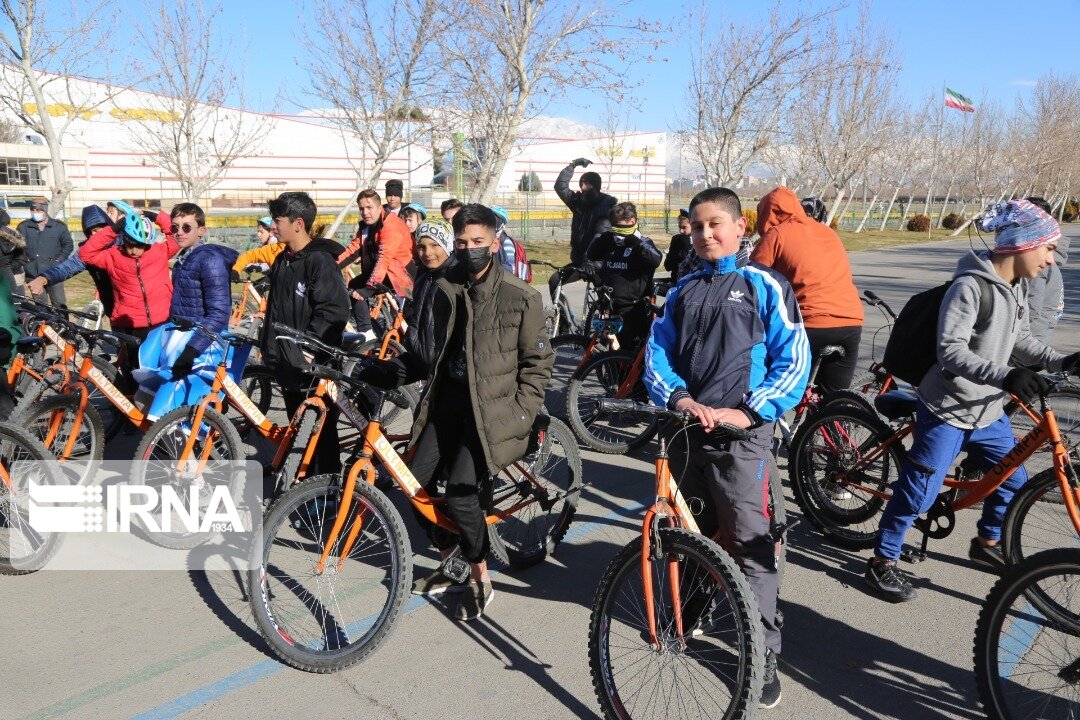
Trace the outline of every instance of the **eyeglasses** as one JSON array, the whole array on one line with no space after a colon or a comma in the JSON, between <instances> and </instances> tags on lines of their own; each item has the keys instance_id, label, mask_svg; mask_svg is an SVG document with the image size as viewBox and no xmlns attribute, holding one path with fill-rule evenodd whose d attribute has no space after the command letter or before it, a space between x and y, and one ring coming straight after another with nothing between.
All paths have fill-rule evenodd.
<instances>
[{"instance_id":1,"label":"eyeglasses","mask_svg":"<svg viewBox=\"0 0 1080 720\"><path fill-rule=\"evenodd\" d=\"M197 227L192 225L188 223L182 223L184 224L174 226L174 232L182 232L183 234L187 234Z\"/></svg>"}]
</instances>

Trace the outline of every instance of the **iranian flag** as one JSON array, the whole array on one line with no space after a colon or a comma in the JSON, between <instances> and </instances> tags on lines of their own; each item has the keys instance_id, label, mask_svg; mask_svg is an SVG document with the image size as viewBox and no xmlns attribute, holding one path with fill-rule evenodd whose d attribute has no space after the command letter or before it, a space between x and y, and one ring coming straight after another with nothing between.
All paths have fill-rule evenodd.
<instances>
[{"instance_id":1,"label":"iranian flag","mask_svg":"<svg viewBox=\"0 0 1080 720\"><path fill-rule=\"evenodd\" d=\"M945 92L945 106L951 108L959 110L963 112L974 112L974 107L972 101L968 98L946 87Z\"/></svg>"}]
</instances>

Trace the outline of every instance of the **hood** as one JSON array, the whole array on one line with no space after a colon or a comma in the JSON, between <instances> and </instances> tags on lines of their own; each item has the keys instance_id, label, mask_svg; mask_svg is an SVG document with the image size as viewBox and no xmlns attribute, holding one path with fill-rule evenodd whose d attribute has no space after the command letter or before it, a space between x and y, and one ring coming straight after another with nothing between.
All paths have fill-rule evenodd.
<instances>
[{"instance_id":1,"label":"hood","mask_svg":"<svg viewBox=\"0 0 1080 720\"><path fill-rule=\"evenodd\" d=\"M995 271L992 264L990 251L986 250L970 251L966 253L958 260L956 269L953 276L954 279L964 275L972 275L979 276L985 279L991 284L997 284L1007 288L1011 287Z\"/></svg>"},{"instance_id":2,"label":"hood","mask_svg":"<svg viewBox=\"0 0 1080 720\"><path fill-rule=\"evenodd\" d=\"M767 232L780 225L787 222L808 223L816 222L807 216L801 205L799 198L787 187L779 186L764 196L758 204L757 213L756 230L759 236L764 237Z\"/></svg>"},{"instance_id":3,"label":"hood","mask_svg":"<svg viewBox=\"0 0 1080 720\"><path fill-rule=\"evenodd\" d=\"M314 238L306 247L295 255L297 257L305 256L317 252L325 252L331 255L336 262L337 258L345 251L345 247L332 240L321 238Z\"/></svg>"},{"instance_id":4,"label":"hood","mask_svg":"<svg viewBox=\"0 0 1080 720\"><path fill-rule=\"evenodd\" d=\"M197 254L214 254L223 261L230 267L235 263L239 255L238 251L223 245L207 243L200 243L189 250L187 254L188 258L194 257Z\"/></svg>"},{"instance_id":5,"label":"hood","mask_svg":"<svg viewBox=\"0 0 1080 720\"><path fill-rule=\"evenodd\" d=\"M1068 235L1063 232L1062 233L1055 250L1055 261L1058 265L1063 266L1067 264L1068 254L1070 247L1070 239Z\"/></svg>"}]
</instances>

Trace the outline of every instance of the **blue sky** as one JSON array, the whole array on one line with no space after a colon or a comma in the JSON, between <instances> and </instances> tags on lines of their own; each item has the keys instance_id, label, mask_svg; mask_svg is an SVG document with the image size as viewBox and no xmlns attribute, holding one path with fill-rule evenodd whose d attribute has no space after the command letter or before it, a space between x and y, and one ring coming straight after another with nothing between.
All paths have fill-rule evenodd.
<instances>
[{"instance_id":1,"label":"blue sky","mask_svg":"<svg viewBox=\"0 0 1080 720\"><path fill-rule=\"evenodd\" d=\"M1080 0L1040 0L1023 5L995 0L878 0L871 13L875 20L885 24L896 41L903 64L900 90L914 101L931 91L939 92L943 83L977 101L985 95L1011 106L1018 94L1030 93L1030 83L1044 73L1080 74L1080 52L1076 51L1076 28L1080 22ZM304 51L294 32L300 14L308 11L304 0L225 0L222 21L218 27L238 49L246 46L247 106L258 111L294 112L297 105L274 103L279 86L303 86L306 79L298 61ZM674 122L676 106L683 101L680 79L689 71L689 44L674 37L658 54L667 60L653 64L643 63L631 70L632 78L640 84L627 107L627 126L639 130L668 130ZM689 10L699 5L695 2L652 0L631 0L625 14L686 26ZM765 17L770 3L757 0L707 0L711 12L741 22ZM604 102L594 97L579 94L549 108L548 112L586 122L594 121ZM134 18L145 12L145 2L121 0ZM855 20L857 0L843 13L843 18ZM50 5L64 6L66 0L45 0ZM320 42L316 36L302 42ZM815 5L804 0L798 6Z\"/></svg>"}]
</instances>

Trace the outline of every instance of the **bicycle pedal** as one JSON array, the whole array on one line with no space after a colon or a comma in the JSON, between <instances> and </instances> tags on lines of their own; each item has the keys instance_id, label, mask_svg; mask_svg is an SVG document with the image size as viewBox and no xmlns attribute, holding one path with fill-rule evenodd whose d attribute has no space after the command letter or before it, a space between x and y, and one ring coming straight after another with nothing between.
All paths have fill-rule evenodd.
<instances>
[{"instance_id":1,"label":"bicycle pedal","mask_svg":"<svg viewBox=\"0 0 1080 720\"><path fill-rule=\"evenodd\" d=\"M900 557L901 560L912 564L916 564L926 560L926 554L925 550L920 550L906 544L902 546Z\"/></svg>"},{"instance_id":2,"label":"bicycle pedal","mask_svg":"<svg viewBox=\"0 0 1080 720\"><path fill-rule=\"evenodd\" d=\"M445 576L457 583L464 583L468 581L470 575L471 567L469 563L457 553L446 558L440 565L440 572Z\"/></svg>"}]
</instances>

